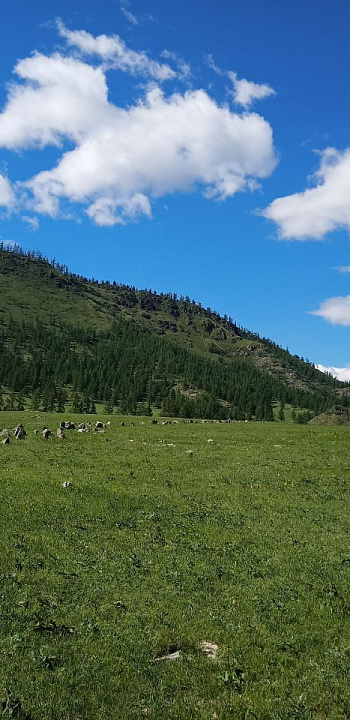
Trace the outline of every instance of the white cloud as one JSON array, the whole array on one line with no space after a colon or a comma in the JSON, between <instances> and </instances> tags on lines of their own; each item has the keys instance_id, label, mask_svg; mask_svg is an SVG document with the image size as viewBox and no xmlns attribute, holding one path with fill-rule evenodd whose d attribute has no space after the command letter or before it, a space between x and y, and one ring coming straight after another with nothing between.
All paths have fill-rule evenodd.
<instances>
[{"instance_id":1,"label":"white cloud","mask_svg":"<svg viewBox=\"0 0 350 720\"><path fill-rule=\"evenodd\" d=\"M321 317L328 322L334 325L350 326L350 295L343 297L335 297L327 299L321 304L319 309L311 312L310 314Z\"/></svg>"},{"instance_id":2,"label":"white cloud","mask_svg":"<svg viewBox=\"0 0 350 720\"><path fill-rule=\"evenodd\" d=\"M344 274L350 273L350 266L337 266L333 268L339 272L339 273Z\"/></svg>"},{"instance_id":3,"label":"white cloud","mask_svg":"<svg viewBox=\"0 0 350 720\"><path fill-rule=\"evenodd\" d=\"M75 57L67 57L56 53L50 56L36 54L17 63L15 71L20 80L10 86L7 104L0 116L0 146L15 150L52 145L64 148L56 166L42 171L25 182L17 183L18 199L27 211L58 217L67 212L67 204L80 204L89 217L97 224L112 225L137 218L140 214L150 217L152 200L176 192L189 192L199 187L206 197L221 200L233 196L236 192L256 189L258 182L272 172L276 164L271 127L260 115L253 113L238 114L218 104L203 89L166 95L156 87L148 91L145 96L126 108L109 102L105 71ZM6 200L12 199L10 184L3 178L0 187ZM82 40L98 42L106 35L95 39L85 33ZM67 141L74 147L67 150Z\"/></svg>"},{"instance_id":4,"label":"white cloud","mask_svg":"<svg viewBox=\"0 0 350 720\"><path fill-rule=\"evenodd\" d=\"M232 82L234 87L233 92L234 101L242 106L246 109L250 108L250 107L254 101L266 98L275 94L275 90L267 84L259 84L243 79L238 79L237 74L231 70L228 75ZM218 73L218 69L213 61L211 56L209 56L210 66Z\"/></svg>"},{"instance_id":5,"label":"white cloud","mask_svg":"<svg viewBox=\"0 0 350 720\"><path fill-rule=\"evenodd\" d=\"M122 13L130 23L134 25L138 25L139 23L139 21L135 15L128 10L123 6L120 7Z\"/></svg>"},{"instance_id":6,"label":"white cloud","mask_svg":"<svg viewBox=\"0 0 350 720\"><path fill-rule=\"evenodd\" d=\"M191 69L190 65L179 56L179 54L165 49L161 52L162 57L173 61L177 66L177 76L182 80L188 80L191 75Z\"/></svg>"},{"instance_id":7,"label":"white cloud","mask_svg":"<svg viewBox=\"0 0 350 720\"><path fill-rule=\"evenodd\" d=\"M23 221L28 224L28 225L32 231L37 231L39 228L39 220L35 215L34 217L23 215L22 218Z\"/></svg>"},{"instance_id":8,"label":"white cloud","mask_svg":"<svg viewBox=\"0 0 350 720\"><path fill-rule=\"evenodd\" d=\"M216 64L212 54L208 54L205 58L205 61L209 68L214 71L217 75L226 75L226 72L224 71Z\"/></svg>"},{"instance_id":9,"label":"white cloud","mask_svg":"<svg viewBox=\"0 0 350 720\"><path fill-rule=\"evenodd\" d=\"M326 366L319 364L315 367L322 372L331 374L334 377L343 382L350 382L350 364L343 368L339 368L332 366Z\"/></svg>"},{"instance_id":10,"label":"white cloud","mask_svg":"<svg viewBox=\"0 0 350 720\"><path fill-rule=\"evenodd\" d=\"M315 176L316 186L305 191L277 199L270 204L262 214L267 218L277 223L281 238L304 240L309 238L320 240L329 232L341 228L345 229L350 233L350 148L341 153L333 148L327 148L321 155L321 165Z\"/></svg>"},{"instance_id":11,"label":"white cloud","mask_svg":"<svg viewBox=\"0 0 350 720\"><path fill-rule=\"evenodd\" d=\"M8 104L0 115L0 146L10 149L26 148L31 146L60 145L63 136L77 142L89 131L104 121L104 113L108 110L107 97L107 87L104 74L100 68L95 68L73 58L68 58L55 54L49 57L37 53L17 63L14 71L25 84L14 83L10 86Z\"/></svg>"},{"instance_id":12,"label":"white cloud","mask_svg":"<svg viewBox=\"0 0 350 720\"><path fill-rule=\"evenodd\" d=\"M160 63L149 58L146 52L140 52L129 49L118 35L100 35L95 37L84 30L72 31L67 29L64 25L61 20L57 20L57 26L60 37L64 38L69 46L77 48L84 55L95 55L107 62L109 67L136 75L146 76L161 82L176 78L176 72L167 64Z\"/></svg>"},{"instance_id":13,"label":"white cloud","mask_svg":"<svg viewBox=\"0 0 350 720\"><path fill-rule=\"evenodd\" d=\"M15 195L12 188L10 183L6 177L0 174L0 207L12 208L15 202Z\"/></svg>"},{"instance_id":14,"label":"white cloud","mask_svg":"<svg viewBox=\"0 0 350 720\"><path fill-rule=\"evenodd\" d=\"M103 196L96 199L87 209L87 214L97 225L104 226L113 226L116 224L123 224L128 220L136 219L141 214L151 217L151 206L148 198L141 193L136 193L128 198L122 198L116 199L111 193L111 197Z\"/></svg>"},{"instance_id":15,"label":"white cloud","mask_svg":"<svg viewBox=\"0 0 350 720\"><path fill-rule=\"evenodd\" d=\"M128 211L128 204L134 196L140 194L154 199L174 192L188 192L197 185L202 185L207 196L218 199L225 199L239 190L250 189L253 180L269 175L275 164L270 126L259 115L238 116L219 106L202 90L166 98L158 89L149 92L144 102L125 110L114 108L109 119L85 137L75 150L65 153L56 168L41 173L27 183L34 195L34 206L37 211L55 215L58 211L58 198L68 198L76 202L88 202L90 198L103 198ZM148 206L142 204L137 206L149 213Z\"/></svg>"}]
</instances>

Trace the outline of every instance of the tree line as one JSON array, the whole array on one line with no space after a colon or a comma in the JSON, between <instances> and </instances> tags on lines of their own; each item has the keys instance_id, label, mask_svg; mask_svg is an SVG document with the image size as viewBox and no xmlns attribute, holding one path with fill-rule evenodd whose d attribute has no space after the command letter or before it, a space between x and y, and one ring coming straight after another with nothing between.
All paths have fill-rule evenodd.
<instances>
[{"instance_id":1,"label":"tree line","mask_svg":"<svg viewBox=\"0 0 350 720\"><path fill-rule=\"evenodd\" d=\"M136 323L120 319L113 322L109 331L100 331L58 323L49 327L38 321L26 323L11 323L0 328L0 384L3 399L11 409L28 404L34 409L63 411L68 406L78 412L94 412L97 403L104 403L108 413L117 408L124 413L150 414L152 407L159 407L164 415L179 417L199 417L217 419L273 420L272 402L278 401L319 413L332 406L335 400L332 388L326 385L319 390L308 391L284 385L280 379L260 370L247 360L235 358L227 362L220 357L207 359L173 343L165 337L156 336Z\"/></svg>"}]
</instances>

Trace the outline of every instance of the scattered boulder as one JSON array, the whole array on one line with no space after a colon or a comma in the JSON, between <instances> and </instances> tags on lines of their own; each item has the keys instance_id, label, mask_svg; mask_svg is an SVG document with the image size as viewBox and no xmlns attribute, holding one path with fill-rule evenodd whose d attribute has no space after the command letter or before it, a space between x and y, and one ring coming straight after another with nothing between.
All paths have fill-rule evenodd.
<instances>
[{"instance_id":1,"label":"scattered boulder","mask_svg":"<svg viewBox=\"0 0 350 720\"><path fill-rule=\"evenodd\" d=\"M217 644L213 642L209 641L202 641L199 646L202 651L208 658L213 660L217 660L219 648Z\"/></svg>"},{"instance_id":2,"label":"scattered boulder","mask_svg":"<svg viewBox=\"0 0 350 720\"><path fill-rule=\"evenodd\" d=\"M14 428L14 435L16 439L20 440L25 439L26 435L26 432L22 424L20 424Z\"/></svg>"},{"instance_id":3,"label":"scattered boulder","mask_svg":"<svg viewBox=\"0 0 350 720\"><path fill-rule=\"evenodd\" d=\"M181 656L181 649L177 646L173 645L175 646L171 646L166 650L162 651L158 653L155 659L156 661L171 660L176 660L180 658Z\"/></svg>"}]
</instances>

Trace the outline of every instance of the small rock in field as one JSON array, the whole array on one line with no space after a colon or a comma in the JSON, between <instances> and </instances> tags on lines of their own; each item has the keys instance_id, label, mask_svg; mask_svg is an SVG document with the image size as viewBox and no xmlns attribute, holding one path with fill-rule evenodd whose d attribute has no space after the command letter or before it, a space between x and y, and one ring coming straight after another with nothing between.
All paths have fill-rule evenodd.
<instances>
[{"instance_id":1,"label":"small rock in field","mask_svg":"<svg viewBox=\"0 0 350 720\"><path fill-rule=\"evenodd\" d=\"M180 658L181 656L181 652L180 650L176 650L176 651L165 654L160 656L156 658L156 661L167 660L176 660Z\"/></svg>"},{"instance_id":2,"label":"small rock in field","mask_svg":"<svg viewBox=\"0 0 350 720\"><path fill-rule=\"evenodd\" d=\"M218 655L219 648L217 644L210 641L202 641L200 644L200 648L202 651L209 659L216 660Z\"/></svg>"}]
</instances>

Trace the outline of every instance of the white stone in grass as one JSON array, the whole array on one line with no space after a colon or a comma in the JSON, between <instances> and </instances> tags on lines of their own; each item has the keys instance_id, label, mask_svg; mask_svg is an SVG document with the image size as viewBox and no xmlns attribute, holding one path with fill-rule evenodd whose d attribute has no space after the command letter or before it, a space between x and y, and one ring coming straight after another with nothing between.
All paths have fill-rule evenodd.
<instances>
[{"instance_id":1,"label":"white stone in grass","mask_svg":"<svg viewBox=\"0 0 350 720\"><path fill-rule=\"evenodd\" d=\"M178 650L171 653L166 654L156 658L156 661L167 660L176 660L180 658L181 656L181 652L182 651Z\"/></svg>"},{"instance_id":2,"label":"white stone in grass","mask_svg":"<svg viewBox=\"0 0 350 720\"><path fill-rule=\"evenodd\" d=\"M209 641L202 641L200 644L200 648L202 651L209 659L216 660L218 655L219 648L217 644L213 642Z\"/></svg>"}]
</instances>

